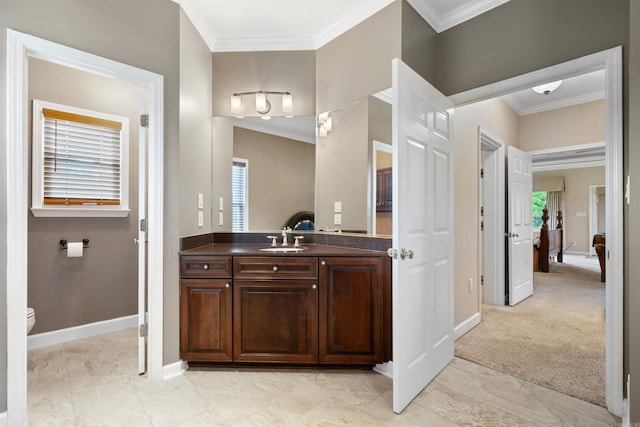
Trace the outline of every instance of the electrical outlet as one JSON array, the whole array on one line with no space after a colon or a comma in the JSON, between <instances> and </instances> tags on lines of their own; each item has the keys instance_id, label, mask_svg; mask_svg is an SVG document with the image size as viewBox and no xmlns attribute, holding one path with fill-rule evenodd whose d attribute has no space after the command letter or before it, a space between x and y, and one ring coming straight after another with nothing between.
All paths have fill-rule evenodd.
<instances>
[{"instance_id":1,"label":"electrical outlet","mask_svg":"<svg viewBox=\"0 0 640 427\"><path fill-rule=\"evenodd\" d=\"M473 278L469 278L469 282L468 284L469 288L469 292L473 292Z\"/></svg>"},{"instance_id":2,"label":"electrical outlet","mask_svg":"<svg viewBox=\"0 0 640 427\"><path fill-rule=\"evenodd\" d=\"M342 211L342 205L341 201L338 201L334 202L334 212L337 213L341 213Z\"/></svg>"},{"instance_id":3,"label":"electrical outlet","mask_svg":"<svg viewBox=\"0 0 640 427\"><path fill-rule=\"evenodd\" d=\"M204 200L203 193L198 193L198 209L203 209L204 207Z\"/></svg>"},{"instance_id":4,"label":"electrical outlet","mask_svg":"<svg viewBox=\"0 0 640 427\"><path fill-rule=\"evenodd\" d=\"M203 227L204 225L204 220L203 211L199 210L201 211L198 211L198 227Z\"/></svg>"},{"instance_id":5,"label":"electrical outlet","mask_svg":"<svg viewBox=\"0 0 640 427\"><path fill-rule=\"evenodd\" d=\"M219 212L219 226L222 226L224 223L224 216L223 212Z\"/></svg>"},{"instance_id":6,"label":"electrical outlet","mask_svg":"<svg viewBox=\"0 0 640 427\"><path fill-rule=\"evenodd\" d=\"M341 225L341 214L337 213L338 214L334 214L334 225Z\"/></svg>"},{"instance_id":7,"label":"electrical outlet","mask_svg":"<svg viewBox=\"0 0 640 427\"><path fill-rule=\"evenodd\" d=\"M223 199L224 201L223 197L219 197L219 211L223 211L224 209L224 204Z\"/></svg>"}]
</instances>

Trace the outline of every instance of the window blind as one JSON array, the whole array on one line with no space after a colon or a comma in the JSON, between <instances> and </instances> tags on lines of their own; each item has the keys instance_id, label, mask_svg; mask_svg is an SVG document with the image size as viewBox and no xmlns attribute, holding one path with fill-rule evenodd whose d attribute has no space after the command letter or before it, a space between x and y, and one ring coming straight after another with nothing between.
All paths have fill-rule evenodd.
<instances>
[{"instance_id":1,"label":"window blind","mask_svg":"<svg viewBox=\"0 0 640 427\"><path fill-rule=\"evenodd\" d=\"M86 204L109 205L119 205L121 197L120 191L121 169L121 140L122 126L120 122L43 108L42 112L43 116L44 151L43 162L43 204L52 204L81 205Z\"/></svg>"},{"instance_id":2,"label":"window blind","mask_svg":"<svg viewBox=\"0 0 640 427\"><path fill-rule=\"evenodd\" d=\"M246 231L248 228L247 181L247 161L243 159L237 159L233 161L232 172L232 231Z\"/></svg>"}]
</instances>

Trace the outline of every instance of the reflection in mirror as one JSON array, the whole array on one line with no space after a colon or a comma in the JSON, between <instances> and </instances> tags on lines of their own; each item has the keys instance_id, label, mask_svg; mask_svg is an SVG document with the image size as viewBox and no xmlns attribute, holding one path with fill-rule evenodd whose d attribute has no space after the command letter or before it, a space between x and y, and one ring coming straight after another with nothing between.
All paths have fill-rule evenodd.
<instances>
[{"instance_id":1,"label":"reflection in mirror","mask_svg":"<svg viewBox=\"0 0 640 427\"><path fill-rule=\"evenodd\" d=\"M268 121L257 117L234 119L233 140L234 173L232 182L233 196L233 231L255 231L278 230L290 225L293 217L301 213L314 213L315 146L315 117L273 117ZM300 225L309 229L310 223L306 222ZM304 219L309 219L307 214Z\"/></svg>"},{"instance_id":2,"label":"reflection in mirror","mask_svg":"<svg viewBox=\"0 0 640 427\"><path fill-rule=\"evenodd\" d=\"M374 210L371 216L376 219L373 222L373 234L377 234L388 235L392 234L392 153L392 145L378 141L374 141L373 169L374 175L372 180L374 201L373 202Z\"/></svg>"},{"instance_id":3,"label":"reflection in mirror","mask_svg":"<svg viewBox=\"0 0 640 427\"><path fill-rule=\"evenodd\" d=\"M329 112L331 120L331 130L326 132L326 136L318 136L316 146L316 226L320 229L339 229L347 232L391 234L391 223L378 227L376 223L377 212L376 208L377 178L374 163L374 140L390 145L392 141L390 90L383 93L366 97ZM336 212L335 203L340 202L342 212ZM389 210L385 215L391 217Z\"/></svg>"}]
</instances>

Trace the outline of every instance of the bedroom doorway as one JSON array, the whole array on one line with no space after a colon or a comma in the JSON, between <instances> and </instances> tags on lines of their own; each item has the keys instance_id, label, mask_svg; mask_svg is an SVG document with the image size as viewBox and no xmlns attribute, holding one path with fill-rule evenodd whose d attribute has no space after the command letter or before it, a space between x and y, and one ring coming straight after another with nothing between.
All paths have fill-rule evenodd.
<instances>
[{"instance_id":1,"label":"bedroom doorway","mask_svg":"<svg viewBox=\"0 0 640 427\"><path fill-rule=\"evenodd\" d=\"M622 213L623 209L622 142L622 70L621 48L617 47L506 80L457 94L451 97L456 105L460 106L496 97L535 86L542 83L580 75L588 71L605 70L605 128L604 132L606 144L606 180L609 185L606 196L607 234L611 243L607 246L609 257L606 262L606 406L611 413L621 416L623 412L622 338L623 288L623 265L624 252L622 243L623 229Z\"/></svg>"}]
</instances>

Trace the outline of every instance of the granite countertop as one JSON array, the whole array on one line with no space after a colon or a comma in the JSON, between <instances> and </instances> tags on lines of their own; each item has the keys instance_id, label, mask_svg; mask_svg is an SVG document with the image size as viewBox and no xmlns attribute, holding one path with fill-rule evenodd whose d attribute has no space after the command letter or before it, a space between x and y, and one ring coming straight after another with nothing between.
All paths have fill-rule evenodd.
<instances>
[{"instance_id":1,"label":"granite countertop","mask_svg":"<svg viewBox=\"0 0 640 427\"><path fill-rule=\"evenodd\" d=\"M181 251L179 255L202 255L221 256L225 255L230 256L242 255L247 256L311 256L315 257L320 256L378 256L385 255L385 252L379 251L327 245L319 244L302 244L300 248L306 248L302 251L282 252L272 252L259 250L265 248L270 248L269 244L241 243L213 243ZM288 248L293 248L293 245L289 245Z\"/></svg>"}]
</instances>

